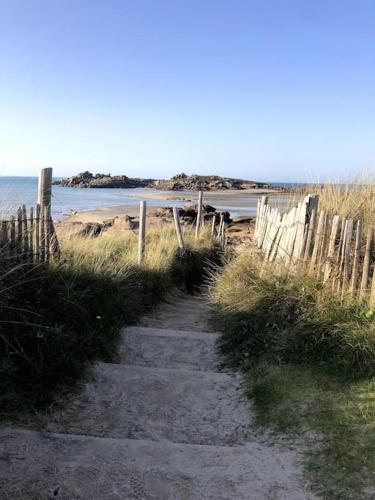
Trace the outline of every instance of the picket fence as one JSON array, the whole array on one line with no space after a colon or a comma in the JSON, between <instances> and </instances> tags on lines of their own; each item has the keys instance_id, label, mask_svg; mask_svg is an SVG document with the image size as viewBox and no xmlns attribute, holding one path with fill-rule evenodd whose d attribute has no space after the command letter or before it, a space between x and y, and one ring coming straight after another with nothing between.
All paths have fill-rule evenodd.
<instances>
[{"instance_id":1,"label":"picket fence","mask_svg":"<svg viewBox=\"0 0 375 500\"><path fill-rule=\"evenodd\" d=\"M315 195L308 195L287 213L281 214L278 208L273 208L269 205L267 196L263 196L258 202L257 213L254 235L254 243L264 254L264 259L269 262L280 261L291 271L301 269L325 283L330 282L332 289L343 297L359 298L368 298L371 306L375 306L375 278L373 249L374 239L374 231L372 227L368 229L366 237L362 234L362 222L344 218L340 219L339 215L332 215L323 210L318 212L319 197Z\"/></svg>"}]
</instances>

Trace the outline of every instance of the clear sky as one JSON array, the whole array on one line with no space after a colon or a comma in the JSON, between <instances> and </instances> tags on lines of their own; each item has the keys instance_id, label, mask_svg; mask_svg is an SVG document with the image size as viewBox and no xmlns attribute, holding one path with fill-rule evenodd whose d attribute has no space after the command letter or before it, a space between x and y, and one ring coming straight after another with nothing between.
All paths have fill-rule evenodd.
<instances>
[{"instance_id":1,"label":"clear sky","mask_svg":"<svg viewBox=\"0 0 375 500\"><path fill-rule=\"evenodd\" d=\"M54 166L56 175L71 175L83 170L147 177L168 177L178 172L215 174L270 181L294 181L321 180L375 167L375 0L5 0L0 0L0 175L35 175L40 166Z\"/></svg>"}]
</instances>

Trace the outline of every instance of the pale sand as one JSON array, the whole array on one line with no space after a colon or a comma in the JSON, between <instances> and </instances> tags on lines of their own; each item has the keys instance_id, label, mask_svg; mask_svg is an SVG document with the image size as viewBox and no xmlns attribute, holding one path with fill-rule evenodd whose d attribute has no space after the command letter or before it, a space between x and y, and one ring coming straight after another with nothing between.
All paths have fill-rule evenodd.
<instances>
[{"instance_id":1,"label":"pale sand","mask_svg":"<svg viewBox=\"0 0 375 500\"><path fill-rule=\"evenodd\" d=\"M210 191L204 193L204 203L213 205L218 211L227 210L231 213L237 213L243 215L255 215L256 211L257 201L261 195L268 194L271 204L285 210L290 200L290 193L261 189L244 190ZM107 220L126 215L136 217L139 213L139 208L138 204L133 205L125 204L116 206L99 208L94 210L81 212L63 219L64 222L81 222L85 223L92 222L101 223ZM148 209L150 211L158 207L173 206L183 206L187 204L197 203L197 192L163 191L157 192L151 191L137 195L129 195L136 199L151 200Z\"/></svg>"}]
</instances>

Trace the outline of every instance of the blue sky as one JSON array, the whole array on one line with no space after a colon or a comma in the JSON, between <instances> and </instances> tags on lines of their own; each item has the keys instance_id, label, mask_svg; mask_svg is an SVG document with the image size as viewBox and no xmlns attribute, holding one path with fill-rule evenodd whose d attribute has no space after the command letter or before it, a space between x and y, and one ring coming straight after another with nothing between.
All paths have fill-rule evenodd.
<instances>
[{"instance_id":1,"label":"blue sky","mask_svg":"<svg viewBox=\"0 0 375 500\"><path fill-rule=\"evenodd\" d=\"M0 0L0 175L35 175L41 166L53 166L57 175L70 175L86 169L96 172L107 172L146 177L168 177L178 172L215 174L270 181L299 181L332 179L375 167L375 2L371 0L318 0L312 1L288 0Z\"/></svg>"}]
</instances>

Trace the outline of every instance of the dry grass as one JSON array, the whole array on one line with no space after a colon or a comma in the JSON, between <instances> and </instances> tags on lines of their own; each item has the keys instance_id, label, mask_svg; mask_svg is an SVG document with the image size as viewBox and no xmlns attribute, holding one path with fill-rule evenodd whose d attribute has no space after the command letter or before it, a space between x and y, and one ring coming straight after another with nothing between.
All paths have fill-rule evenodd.
<instances>
[{"instance_id":1,"label":"dry grass","mask_svg":"<svg viewBox=\"0 0 375 500\"><path fill-rule=\"evenodd\" d=\"M374 225L375 217L375 176L365 172L349 177L344 184L333 180L324 184L317 183L309 185L306 191L319 195L319 208L325 210L330 214L337 214L341 217L356 220L361 220L365 228ZM293 207L298 195L298 202L302 194L296 194L291 201ZM306 194L305 190L302 195Z\"/></svg>"},{"instance_id":2,"label":"dry grass","mask_svg":"<svg viewBox=\"0 0 375 500\"><path fill-rule=\"evenodd\" d=\"M115 236L105 233L97 238L74 237L64 241L62 245L64 251L75 256L83 266L85 261L89 261L91 266L99 268L106 265L109 260L114 268L118 271L129 266L136 266L138 261L138 234L132 231L124 231ZM178 250L175 228L171 226L156 226L147 228L146 235L145 255L143 267L155 271L166 270L171 264ZM186 225L183 230L185 244L188 249L201 250L211 248L210 233L208 226L203 228L198 239L195 238L194 228Z\"/></svg>"}]
</instances>

